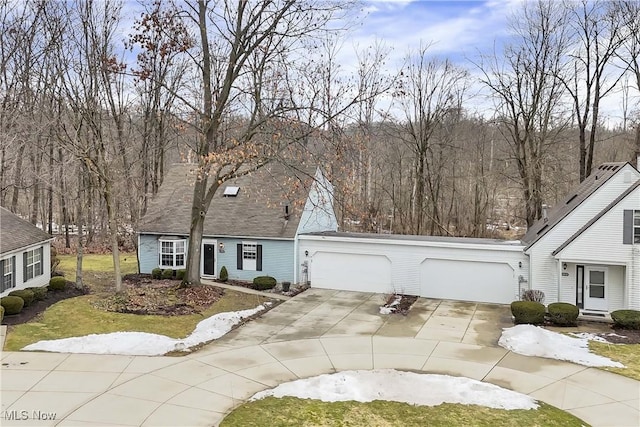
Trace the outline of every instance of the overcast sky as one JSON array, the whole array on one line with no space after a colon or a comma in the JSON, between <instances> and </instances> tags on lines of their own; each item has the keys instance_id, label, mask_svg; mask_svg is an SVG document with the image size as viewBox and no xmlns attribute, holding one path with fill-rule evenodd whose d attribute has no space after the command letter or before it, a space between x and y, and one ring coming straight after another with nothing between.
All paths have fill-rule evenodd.
<instances>
[{"instance_id":1,"label":"overcast sky","mask_svg":"<svg viewBox=\"0 0 640 427\"><path fill-rule=\"evenodd\" d=\"M509 17L527 0L362 0L362 12L357 24L348 31L338 58L345 72L354 69L356 64L354 49L368 46L377 41L381 42L389 48L389 56L387 62L389 71L399 70L408 52L419 48L421 43L430 45L429 51L434 55L448 58L469 70L472 76L479 77L480 73L471 61L478 61L480 55L500 54L502 46L510 38ZM603 121L613 124L621 121L620 94L614 94L604 100L602 107ZM123 27L124 31L133 18L139 16L140 7L137 0L125 0ZM480 111L486 116L492 105L486 97L476 96L466 104L467 109L473 112ZM478 92L480 86L477 82L471 91Z\"/></svg>"}]
</instances>

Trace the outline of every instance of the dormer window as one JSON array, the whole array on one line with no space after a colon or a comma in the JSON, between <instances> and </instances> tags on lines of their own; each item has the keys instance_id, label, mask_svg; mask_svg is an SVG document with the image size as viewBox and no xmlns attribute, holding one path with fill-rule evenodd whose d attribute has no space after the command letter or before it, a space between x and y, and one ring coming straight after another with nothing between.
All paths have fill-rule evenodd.
<instances>
[{"instance_id":1,"label":"dormer window","mask_svg":"<svg viewBox=\"0 0 640 427\"><path fill-rule=\"evenodd\" d=\"M238 193L239 193L240 187L236 186L227 186L224 191L223 196L226 197L237 197Z\"/></svg>"}]
</instances>

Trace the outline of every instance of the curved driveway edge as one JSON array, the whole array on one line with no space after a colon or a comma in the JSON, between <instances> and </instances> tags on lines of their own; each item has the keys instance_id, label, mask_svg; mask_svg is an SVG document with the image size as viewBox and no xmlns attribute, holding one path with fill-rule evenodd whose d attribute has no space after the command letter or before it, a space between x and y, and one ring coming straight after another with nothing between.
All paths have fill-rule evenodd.
<instances>
[{"instance_id":1,"label":"curved driveway edge","mask_svg":"<svg viewBox=\"0 0 640 427\"><path fill-rule=\"evenodd\" d=\"M2 425L117 426L208 426L217 424L228 412L255 393L286 381L343 370L389 368L464 376L488 382L523 393L572 413L595 426L640 426L640 382L600 370L548 359L521 356L495 346L507 307L420 299L410 316L382 316L376 313L382 296L311 289L278 307L188 357L140 357L16 352L2 354Z\"/></svg>"}]
</instances>

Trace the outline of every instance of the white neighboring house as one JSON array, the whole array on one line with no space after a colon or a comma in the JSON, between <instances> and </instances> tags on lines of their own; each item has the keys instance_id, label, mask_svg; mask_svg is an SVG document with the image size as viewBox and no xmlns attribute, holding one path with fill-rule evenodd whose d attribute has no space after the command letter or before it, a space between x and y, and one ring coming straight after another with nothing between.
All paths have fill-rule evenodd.
<instances>
[{"instance_id":1,"label":"white neighboring house","mask_svg":"<svg viewBox=\"0 0 640 427\"><path fill-rule=\"evenodd\" d=\"M551 209L528 230L522 241L526 246L523 252L529 256L530 271L529 280L531 288L545 291L545 304L560 301L577 305L583 314L601 316L619 309L640 309L640 172L629 163L603 163L559 203Z\"/></svg>"},{"instance_id":2,"label":"white neighboring house","mask_svg":"<svg viewBox=\"0 0 640 427\"><path fill-rule=\"evenodd\" d=\"M0 284L0 296L4 296L14 290L47 285L51 277L50 264L50 244L53 237L32 224L20 218L5 208L0 207L0 274L2 274Z\"/></svg>"}]
</instances>

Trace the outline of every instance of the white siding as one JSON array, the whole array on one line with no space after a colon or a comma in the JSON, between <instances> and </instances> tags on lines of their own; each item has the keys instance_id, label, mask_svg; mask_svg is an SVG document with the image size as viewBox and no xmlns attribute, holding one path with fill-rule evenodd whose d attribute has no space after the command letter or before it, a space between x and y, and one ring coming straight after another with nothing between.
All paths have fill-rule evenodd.
<instances>
[{"instance_id":1,"label":"white siding","mask_svg":"<svg viewBox=\"0 0 640 427\"><path fill-rule=\"evenodd\" d=\"M314 257L321 253L370 255L385 257L391 263L391 276L386 284L377 283L371 292L378 292L384 288L386 293L396 291L411 295L421 295L421 266L425 260L437 260L468 261L507 264L513 272L512 279L510 284L513 300L517 299L519 294L519 277L526 279L528 272L528 258L522 253L523 245L499 245L468 243L456 243L413 240L369 239L335 236L301 235L299 239L299 262L309 261L310 277L313 279ZM353 269L344 268L343 276L346 280L335 285L341 289L348 289L348 277L359 273ZM523 288L528 285L523 282Z\"/></svg>"},{"instance_id":2,"label":"white siding","mask_svg":"<svg viewBox=\"0 0 640 427\"><path fill-rule=\"evenodd\" d=\"M607 277L607 286L606 290L607 294L608 310L613 311L626 307L625 299L625 266L618 266L607 265L600 263L576 263L562 261L567 265L567 269L562 271L563 275L561 277L561 294L560 301L572 304L576 304L576 289L578 285L576 276L577 272L577 265L582 265L586 267L593 266L605 266L608 272ZM553 302L544 300L547 303Z\"/></svg>"},{"instance_id":3,"label":"white siding","mask_svg":"<svg viewBox=\"0 0 640 427\"><path fill-rule=\"evenodd\" d=\"M315 175L313 184L310 190L298 225L297 234L327 231L337 231L337 220L333 208L333 186L324 176L318 167Z\"/></svg>"},{"instance_id":4,"label":"white siding","mask_svg":"<svg viewBox=\"0 0 640 427\"><path fill-rule=\"evenodd\" d=\"M546 303L557 302L559 298L564 299L564 295L558 295L558 261L552 256L552 252L568 239L583 226L612 202L632 184L623 177L627 171L640 178L639 173L629 165L625 165L619 172L612 177L586 200L576 208L529 249L527 253L530 257L530 284L532 288L542 290L546 296ZM604 252L601 248L602 243L608 240L609 236L603 234L593 241L589 241L586 250L592 254ZM620 243L621 239L622 228L620 225Z\"/></svg>"},{"instance_id":5,"label":"white siding","mask_svg":"<svg viewBox=\"0 0 640 427\"><path fill-rule=\"evenodd\" d=\"M34 245L15 251L1 255L1 259L6 259L15 256L16 267L15 269L16 275L14 288L8 289L1 293L0 296L4 296L8 294L12 291L32 287L39 287L48 285L51 275L51 265L50 242L45 242ZM43 248L42 267L42 274L28 281L24 282L23 271L23 256L24 252L40 248L41 246Z\"/></svg>"},{"instance_id":6,"label":"white siding","mask_svg":"<svg viewBox=\"0 0 640 427\"><path fill-rule=\"evenodd\" d=\"M630 209L640 210L640 188L637 188L604 215L555 256L563 262L582 263L604 265L616 265L616 268L610 267L609 279L616 287L619 283L620 289L613 289L610 301L610 311L625 307L625 301L631 308L640 309L639 297L640 291L640 260L638 260L637 245L623 244L623 211ZM563 290L567 281L563 279ZM561 299L565 299L564 293Z\"/></svg>"}]
</instances>

